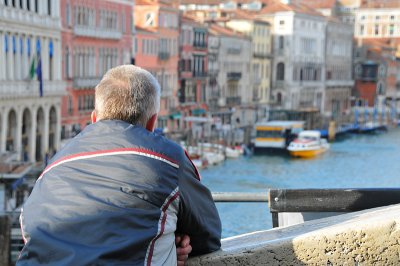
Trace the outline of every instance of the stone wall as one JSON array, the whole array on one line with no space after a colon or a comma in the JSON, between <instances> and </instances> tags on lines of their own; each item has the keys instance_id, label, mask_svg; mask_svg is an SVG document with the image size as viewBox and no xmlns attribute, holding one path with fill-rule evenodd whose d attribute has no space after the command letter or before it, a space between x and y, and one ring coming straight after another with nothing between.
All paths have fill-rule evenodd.
<instances>
[{"instance_id":1,"label":"stone wall","mask_svg":"<svg viewBox=\"0 0 400 266\"><path fill-rule=\"evenodd\" d=\"M316 220L293 226L252 233L229 238L222 240L222 250L209 254L192 258L188 261L188 265L292 265L400 265L400 204L379 208Z\"/></svg>"}]
</instances>

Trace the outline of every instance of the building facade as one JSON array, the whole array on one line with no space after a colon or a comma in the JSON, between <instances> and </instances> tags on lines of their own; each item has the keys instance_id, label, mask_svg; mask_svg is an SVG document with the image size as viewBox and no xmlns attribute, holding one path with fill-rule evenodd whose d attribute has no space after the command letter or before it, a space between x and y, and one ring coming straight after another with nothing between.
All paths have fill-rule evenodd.
<instances>
[{"instance_id":1,"label":"building facade","mask_svg":"<svg viewBox=\"0 0 400 266\"><path fill-rule=\"evenodd\" d=\"M186 121L188 117L195 116L201 116L205 114L208 108L206 104L207 94L206 89L208 81L208 33L207 26L197 22L194 18L184 15L181 17L180 30L180 43L179 80L180 87L179 92L180 111L183 118L183 130L187 129L191 127L191 122Z\"/></svg>"},{"instance_id":2,"label":"building facade","mask_svg":"<svg viewBox=\"0 0 400 266\"><path fill-rule=\"evenodd\" d=\"M258 17L267 21L272 24L273 44L272 83L271 101L274 108L292 110L309 109L324 110L324 105L325 53L325 39L326 21L323 15L306 6L298 5L288 5L280 2L276 2L261 10Z\"/></svg>"},{"instance_id":3,"label":"building facade","mask_svg":"<svg viewBox=\"0 0 400 266\"><path fill-rule=\"evenodd\" d=\"M1 0L0 5L0 122L0 153L16 153L16 159L33 162L43 161L46 153L51 153L58 149L60 144L61 120L61 97L64 93L65 86L61 74L61 43L59 1L7 1Z\"/></svg>"},{"instance_id":4,"label":"building facade","mask_svg":"<svg viewBox=\"0 0 400 266\"><path fill-rule=\"evenodd\" d=\"M386 44L376 40L359 40L356 45L355 50L354 68L355 78L355 90L354 94L357 100L364 105L367 105L371 107L375 105L381 110L383 105L388 105L390 108L392 104L391 101L395 100L395 106L400 107L398 101L400 97L400 86L398 86L397 69L398 71L398 63L395 57L396 49Z\"/></svg>"},{"instance_id":5,"label":"building facade","mask_svg":"<svg viewBox=\"0 0 400 266\"><path fill-rule=\"evenodd\" d=\"M61 0L61 13L63 60L63 77L67 84L67 93L62 102L62 138L67 139L77 135L90 121L90 114L94 107L94 89L108 69L118 65L132 63L132 46L133 30L132 25L133 1L125 0L92 0L88 1L66 0Z\"/></svg>"},{"instance_id":6,"label":"building facade","mask_svg":"<svg viewBox=\"0 0 400 266\"><path fill-rule=\"evenodd\" d=\"M377 3L372 2L364 3L355 13L355 17L354 34L357 39L380 39L385 41L397 49L396 57L400 57L400 2L397 1L385 4L379 5L380 1L376 1Z\"/></svg>"},{"instance_id":7,"label":"building facade","mask_svg":"<svg viewBox=\"0 0 400 266\"><path fill-rule=\"evenodd\" d=\"M253 90L252 103L267 107L270 97L270 79L271 61L272 57L271 52L272 45L271 44L271 32L270 25L268 22L256 19L250 14L240 10L236 10L229 13L226 24L225 25L231 29L246 35L251 38L252 44L251 80L252 82Z\"/></svg>"},{"instance_id":8,"label":"building facade","mask_svg":"<svg viewBox=\"0 0 400 266\"><path fill-rule=\"evenodd\" d=\"M354 82L352 74L353 59L353 28L351 24L344 23L337 19L333 18L328 18L326 29L325 65L325 88L324 107L323 114L335 121L340 122L344 122L345 117L350 113L351 107L350 101L352 90L354 86Z\"/></svg>"},{"instance_id":9,"label":"building facade","mask_svg":"<svg viewBox=\"0 0 400 266\"><path fill-rule=\"evenodd\" d=\"M153 73L161 85L161 96L160 109L157 127L167 129L170 131L178 131L180 128L180 121L181 117L178 114L178 70L179 54L178 50L179 34L179 9L175 7L173 1L159 0L154 1L146 0L140 0L135 3L134 15L135 19L135 26L147 30L156 32L158 39L158 45L157 60L157 67ZM141 59L136 63L141 67ZM138 53L142 52L139 48Z\"/></svg>"}]
</instances>

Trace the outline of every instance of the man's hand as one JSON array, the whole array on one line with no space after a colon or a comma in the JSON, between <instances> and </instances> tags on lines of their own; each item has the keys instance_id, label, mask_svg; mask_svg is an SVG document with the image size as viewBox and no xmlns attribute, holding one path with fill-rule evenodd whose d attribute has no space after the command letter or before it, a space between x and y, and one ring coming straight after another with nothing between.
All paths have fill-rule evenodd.
<instances>
[{"instance_id":1,"label":"man's hand","mask_svg":"<svg viewBox=\"0 0 400 266\"><path fill-rule=\"evenodd\" d=\"M175 238L176 249L177 255L177 265L180 266L184 266L185 263L188 258L188 256L192 250L192 248L190 244L190 237L187 235L179 235L177 234Z\"/></svg>"}]
</instances>

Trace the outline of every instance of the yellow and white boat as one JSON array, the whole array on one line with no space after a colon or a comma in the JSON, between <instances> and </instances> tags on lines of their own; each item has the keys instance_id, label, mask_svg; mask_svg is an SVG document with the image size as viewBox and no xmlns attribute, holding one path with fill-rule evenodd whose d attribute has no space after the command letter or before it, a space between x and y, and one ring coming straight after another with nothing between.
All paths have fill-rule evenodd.
<instances>
[{"instance_id":1,"label":"yellow and white boat","mask_svg":"<svg viewBox=\"0 0 400 266\"><path fill-rule=\"evenodd\" d=\"M291 155L295 157L309 158L314 157L328 150L330 146L326 139L321 138L321 135L319 131L311 130L306 130L299 133L298 138L291 142L289 146L288 145L288 150Z\"/></svg>"}]
</instances>

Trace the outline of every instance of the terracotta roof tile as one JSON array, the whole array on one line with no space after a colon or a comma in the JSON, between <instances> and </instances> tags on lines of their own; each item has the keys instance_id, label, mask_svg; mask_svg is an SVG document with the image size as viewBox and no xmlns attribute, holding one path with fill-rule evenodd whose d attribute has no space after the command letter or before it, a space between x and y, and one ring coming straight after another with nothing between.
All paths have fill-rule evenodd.
<instances>
[{"instance_id":1,"label":"terracotta roof tile","mask_svg":"<svg viewBox=\"0 0 400 266\"><path fill-rule=\"evenodd\" d=\"M237 32L229 28L224 27L214 23L211 23L209 26L209 32L214 35L222 35L226 36L243 38L247 38L245 35L239 32Z\"/></svg>"},{"instance_id":2,"label":"terracotta roof tile","mask_svg":"<svg viewBox=\"0 0 400 266\"><path fill-rule=\"evenodd\" d=\"M310 7L306 5L294 3L288 4L284 4L278 0L276 1L270 1L260 12L260 14L272 14L278 12L292 11L298 13L306 14L316 16L321 16L323 17L322 13L321 13Z\"/></svg>"}]
</instances>

